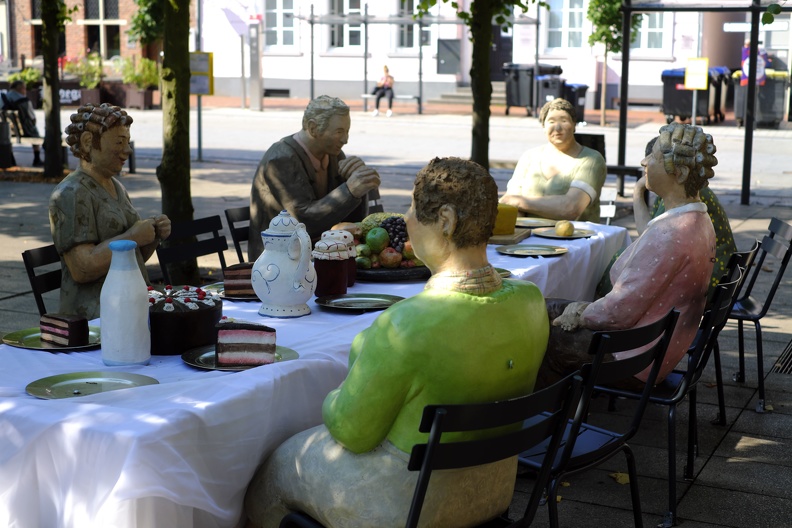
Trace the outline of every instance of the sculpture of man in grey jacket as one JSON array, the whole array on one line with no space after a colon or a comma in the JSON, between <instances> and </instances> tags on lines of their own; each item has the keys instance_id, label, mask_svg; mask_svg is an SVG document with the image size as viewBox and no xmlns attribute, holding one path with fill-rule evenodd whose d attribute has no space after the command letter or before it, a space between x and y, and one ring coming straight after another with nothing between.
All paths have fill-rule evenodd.
<instances>
[{"instance_id":1,"label":"sculpture of man in grey jacket","mask_svg":"<svg viewBox=\"0 0 792 528\"><path fill-rule=\"evenodd\" d=\"M341 148L348 142L350 123L349 107L339 99L323 95L309 102L303 116L302 129L295 134L283 138L268 149L258 166L252 185L250 205L251 209L250 234L248 245L248 259L253 262L262 253L263 247L260 233L268 228L270 220L284 210L306 226L308 232L313 239L319 238L322 232L343 221L360 221L366 216L368 209L367 193L380 187L379 174L357 157L346 157Z\"/></svg>"}]
</instances>

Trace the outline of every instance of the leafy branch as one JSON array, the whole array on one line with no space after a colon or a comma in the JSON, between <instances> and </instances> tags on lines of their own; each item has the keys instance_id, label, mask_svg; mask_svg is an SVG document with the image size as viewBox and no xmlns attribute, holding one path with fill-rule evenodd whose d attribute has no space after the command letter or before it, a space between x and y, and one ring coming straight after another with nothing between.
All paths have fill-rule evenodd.
<instances>
[{"instance_id":1,"label":"leafy branch","mask_svg":"<svg viewBox=\"0 0 792 528\"><path fill-rule=\"evenodd\" d=\"M782 0L782 3L772 3L767 6L766 11L762 15L761 23L764 25L772 24L775 20L775 16L780 14L782 10L782 5L786 4L787 0Z\"/></svg>"}]
</instances>

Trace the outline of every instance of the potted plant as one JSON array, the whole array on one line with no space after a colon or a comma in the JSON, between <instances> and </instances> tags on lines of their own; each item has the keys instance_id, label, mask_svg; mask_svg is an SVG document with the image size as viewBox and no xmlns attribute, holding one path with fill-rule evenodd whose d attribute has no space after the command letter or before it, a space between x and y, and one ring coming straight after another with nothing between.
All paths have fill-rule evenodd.
<instances>
[{"instance_id":1,"label":"potted plant","mask_svg":"<svg viewBox=\"0 0 792 528\"><path fill-rule=\"evenodd\" d=\"M65 71L76 76L81 87L81 104L91 103L96 105L100 105L100 94L99 85L104 74L101 56L96 52L92 52L82 59L75 62L68 62L65 66Z\"/></svg>"},{"instance_id":2,"label":"potted plant","mask_svg":"<svg viewBox=\"0 0 792 528\"><path fill-rule=\"evenodd\" d=\"M18 72L13 73L8 76L9 85L14 82L19 80L24 81L27 93L27 97L31 102L34 108L39 108L40 104L40 95L39 88L42 76L41 71L35 68L25 68Z\"/></svg>"},{"instance_id":3,"label":"potted plant","mask_svg":"<svg viewBox=\"0 0 792 528\"><path fill-rule=\"evenodd\" d=\"M130 108L134 107L142 109L150 109L152 106L152 90L158 86L159 82L159 73L157 63L153 60L145 58L139 58L137 62L133 59L126 59L122 66L122 80L125 84L126 98L126 107Z\"/></svg>"}]
</instances>

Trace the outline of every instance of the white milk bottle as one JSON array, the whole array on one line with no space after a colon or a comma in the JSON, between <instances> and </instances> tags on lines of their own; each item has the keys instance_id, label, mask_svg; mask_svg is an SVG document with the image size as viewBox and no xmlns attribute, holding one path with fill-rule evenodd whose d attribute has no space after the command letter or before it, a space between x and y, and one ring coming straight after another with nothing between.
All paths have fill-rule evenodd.
<instances>
[{"instance_id":1,"label":"white milk bottle","mask_svg":"<svg viewBox=\"0 0 792 528\"><path fill-rule=\"evenodd\" d=\"M149 363L151 357L150 350L149 307L147 287L137 263L135 250L138 245L132 240L117 240L108 244L113 253L110 268L101 291L100 307L101 348L103 363L111 366L140 364L144 365Z\"/></svg>"}]
</instances>

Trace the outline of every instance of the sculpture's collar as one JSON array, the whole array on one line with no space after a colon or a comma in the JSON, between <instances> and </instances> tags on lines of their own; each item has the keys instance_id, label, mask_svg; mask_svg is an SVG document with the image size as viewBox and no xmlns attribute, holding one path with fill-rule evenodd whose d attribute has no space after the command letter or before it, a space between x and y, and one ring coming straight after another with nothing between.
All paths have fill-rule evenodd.
<instances>
[{"instance_id":1,"label":"sculpture's collar","mask_svg":"<svg viewBox=\"0 0 792 528\"><path fill-rule=\"evenodd\" d=\"M478 269L454 272L442 272L432 276L428 281L425 289L452 291L474 295L485 295L494 292L501 288L502 282L500 275L490 264L486 266Z\"/></svg>"}]
</instances>

